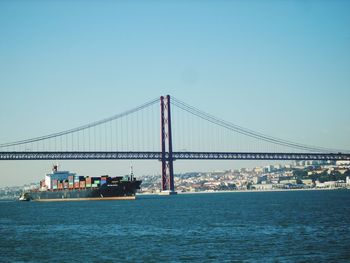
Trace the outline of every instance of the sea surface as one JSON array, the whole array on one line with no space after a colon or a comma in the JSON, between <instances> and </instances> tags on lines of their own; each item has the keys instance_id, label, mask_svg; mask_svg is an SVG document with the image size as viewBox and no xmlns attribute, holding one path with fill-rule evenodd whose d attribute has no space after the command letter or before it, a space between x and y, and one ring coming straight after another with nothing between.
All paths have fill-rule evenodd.
<instances>
[{"instance_id":1,"label":"sea surface","mask_svg":"<svg viewBox=\"0 0 350 263\"><path fill-rule=\"evenodd\" d=\"M9 201L0 202L0 262L313 262L350 262L350 190L335 190L333 191L303 191L191 194L172 196L141 195L135 201L100 201L54 202L49 203Z\"/></svg>"}]
</instances>

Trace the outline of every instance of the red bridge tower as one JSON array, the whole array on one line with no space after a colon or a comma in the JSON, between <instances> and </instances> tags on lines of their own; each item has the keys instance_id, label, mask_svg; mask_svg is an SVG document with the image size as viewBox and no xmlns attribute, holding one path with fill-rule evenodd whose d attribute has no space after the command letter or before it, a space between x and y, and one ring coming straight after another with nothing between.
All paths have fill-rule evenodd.
<instances>
[{"instance_id":1,"label":"red bridge tower","mask_svg":"<svg viewBox=\"0 0 350 263\"><path fill-rule=\"evenodd\" d=\"M162 178L162 194L176 194L174 187L173 163L172 144L171 121L170 96L168 94L165 98L162 95L160 98L160 111L161 117L160 115L161 127L161 146Z\"/></svg>"}]
</instances>

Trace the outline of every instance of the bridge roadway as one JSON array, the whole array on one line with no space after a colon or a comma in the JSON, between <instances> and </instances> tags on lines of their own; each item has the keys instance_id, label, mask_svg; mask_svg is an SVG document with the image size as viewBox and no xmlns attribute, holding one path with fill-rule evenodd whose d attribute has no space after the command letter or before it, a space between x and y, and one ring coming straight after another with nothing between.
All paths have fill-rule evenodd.
<instances>
[{"instance_id":1,"label":"bridge roadway","mask_svg":"<svg viewBox=\"0 0 350 263\"><path fill-rule=\"evenodd\" d=\"M350 160L350 153L274 153L264 152L266 153L258 152L172 152L173 160ZM162 152L134 152L130 151L124 152L104 152L99 152L0 152L0 160L113 160L118 159L161 160L162 156ZM169 155L167 152L164 157L169 160Z\"/></svg>"}]
</instances>

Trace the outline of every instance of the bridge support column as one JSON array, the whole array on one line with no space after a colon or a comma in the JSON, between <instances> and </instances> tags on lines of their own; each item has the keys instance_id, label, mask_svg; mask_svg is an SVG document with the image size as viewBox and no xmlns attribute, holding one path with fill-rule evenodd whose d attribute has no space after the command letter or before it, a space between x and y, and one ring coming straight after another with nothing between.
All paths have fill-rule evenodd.
<instances>
[{"instance_id":1,"label":"bridge support column","mask_svg":"<svg viewBox=\"0 0 350 263\"><path fill-rule=\"evenodd\" d=\"M162 166L161 164L162 174L162 194L176 194L174 186L173 165L172 141L171 124L170 96L168 95L164 98L162 95L160 98L160 109L161 117L160 115L161 127L161 158Z\"/></svg>"}]
</instances>

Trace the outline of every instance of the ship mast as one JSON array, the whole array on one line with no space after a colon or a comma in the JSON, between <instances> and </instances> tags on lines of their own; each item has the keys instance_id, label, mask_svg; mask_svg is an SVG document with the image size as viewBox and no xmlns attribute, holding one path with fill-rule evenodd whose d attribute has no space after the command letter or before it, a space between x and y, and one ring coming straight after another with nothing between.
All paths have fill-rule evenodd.
<instances>
[{"instance_id":1,"label":"ship mast","mask_svg":"<svg viewBox=\"0 0 350 263\"><path fill-rule=\"evenodd\" d=\"M54 173L58 171L58 164L53 164L53 166L52 170Z\"/></svg>"},{"instance_id":2,"label":"ship mast","mask_svg":"<svg viewBox=\"0 0 350 263\"><path fill-rule=\"evenodd\" d=\"M130 168L130 179L132 182L134 177L133 170L133 164L131 161Z\"/></svg>"}]
</instances>

